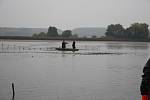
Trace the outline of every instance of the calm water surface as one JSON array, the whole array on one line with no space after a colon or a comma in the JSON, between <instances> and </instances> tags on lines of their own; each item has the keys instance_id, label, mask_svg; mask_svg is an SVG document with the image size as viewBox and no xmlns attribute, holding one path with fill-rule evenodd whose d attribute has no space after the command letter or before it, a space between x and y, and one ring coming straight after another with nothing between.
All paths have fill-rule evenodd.
<instances>
[{"instance_id":1,"label":"calm water surface","mask_svg":"<svg viewBox=\"0 0 150 100\"><path fill-rule=\"evenodd\" d=\"M140 42L85 42L78 41L76 44L80 50L76 52L66 52L56 51L55 48L61 46L61 41L35 42L20 42L4 41L0 43L0 100L11 100L12 95L11 84L13 81L15 84L15 89L16 93L15 100L140 100L140 93L139 88L141 80L142 70L143 67L150 55L150 43ZM71 47L72 42L68 42L67 47Z\"/></svg>"}]
</instances>

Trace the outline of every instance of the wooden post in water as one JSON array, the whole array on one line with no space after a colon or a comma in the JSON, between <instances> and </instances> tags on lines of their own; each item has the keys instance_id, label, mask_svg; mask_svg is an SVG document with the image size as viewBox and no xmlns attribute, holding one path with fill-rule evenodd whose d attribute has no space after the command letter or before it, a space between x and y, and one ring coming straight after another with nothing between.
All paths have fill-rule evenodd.
<instances>
[{"instance_id":1,"label":"wooden post in water","mask_svg":"<svg viewBox=\"0 0 150 100\"><path fill-rule=\"evenodd\" d=\"M12 100L14 100L15 96L15 92L14 83L12 83L12 89L13 93Z\"/></svg>"}]
</instances>

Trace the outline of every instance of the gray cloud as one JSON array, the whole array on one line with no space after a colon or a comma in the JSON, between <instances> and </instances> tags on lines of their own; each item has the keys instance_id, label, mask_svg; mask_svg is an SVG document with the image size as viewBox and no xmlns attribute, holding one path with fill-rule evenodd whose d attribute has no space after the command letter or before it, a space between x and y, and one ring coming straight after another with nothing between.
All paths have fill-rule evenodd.
<instances>
[{"instance_id":1,"label":"gray cloud","mask_svg":"<svg viewBox=\"0 0 150 100\"><path fill-rule=\"evenodd\" d=\"M4 0L0 0L0 4L2 4Z\"/></svg>"},{"instance_id":2,"label":"gray cloud","mask_svg":"<svg viewBox=\"0 0 150 100\"><path fill-rule=\"evenodd\" d=\"M89 26L96 27L105 27L109 24L114 23L120 23L126 26L127 26L132 23L137 22L147 22L150 26L150 12L149 14L150 5L149 0L5 0L5 3L3 3L3 7L1 7L0 12L1 16L0 21L0 26L4 26L23 27L49 27L47 26L52 25L65 29L79 27L91 27ZM0 3L4 2L2 1L4 0L0 0Z\"/></svg>"}]
</instances>

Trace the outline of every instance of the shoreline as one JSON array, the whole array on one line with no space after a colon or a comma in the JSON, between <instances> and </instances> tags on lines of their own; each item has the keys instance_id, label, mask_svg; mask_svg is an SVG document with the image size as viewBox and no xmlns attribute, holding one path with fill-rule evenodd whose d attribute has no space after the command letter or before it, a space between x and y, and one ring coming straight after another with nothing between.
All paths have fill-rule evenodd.
<instances>
[{"instance_id":1,"label":"shoreline","mask_svg":"<svg viewBox=\"0 0 150 100\"><path fill-rule=\"evenodd\" d=\"M0 41L12 41L27 42L43 42L41 41L46 42L53 40L54 40L58 41L56 40L61 41L63 40L70 41L74 40L79 41L108 41L112 42L110 41L115 42L150 42L150 39L132 39L118 38L69 38L55 37L54 38L50 37L32 37L18 36L0 36Z\"/></svg>"}]
</instances>

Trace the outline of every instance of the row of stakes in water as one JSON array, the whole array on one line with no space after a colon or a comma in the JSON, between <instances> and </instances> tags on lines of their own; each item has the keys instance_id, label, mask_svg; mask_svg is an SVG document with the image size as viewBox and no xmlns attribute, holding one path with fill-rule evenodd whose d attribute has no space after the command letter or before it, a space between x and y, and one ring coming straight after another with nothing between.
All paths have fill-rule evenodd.
<instances>
[{"instance_id":1,"label":"row of stakes in water","mask_svg":"<svg viewBox=\"0 0 150 100\"><path fill-rule=\"evenodd\" d=\"M37 51L42 50L47 50L47 51L51 49L47 47L48 48L35 48L22 46L12 45L4 45L4 44L0 46L1 53L2 52L11 51L15 51L13 50L18 51L29 51L34 50L32 51L39 50Z\"/></svg>"}]
</instances>

